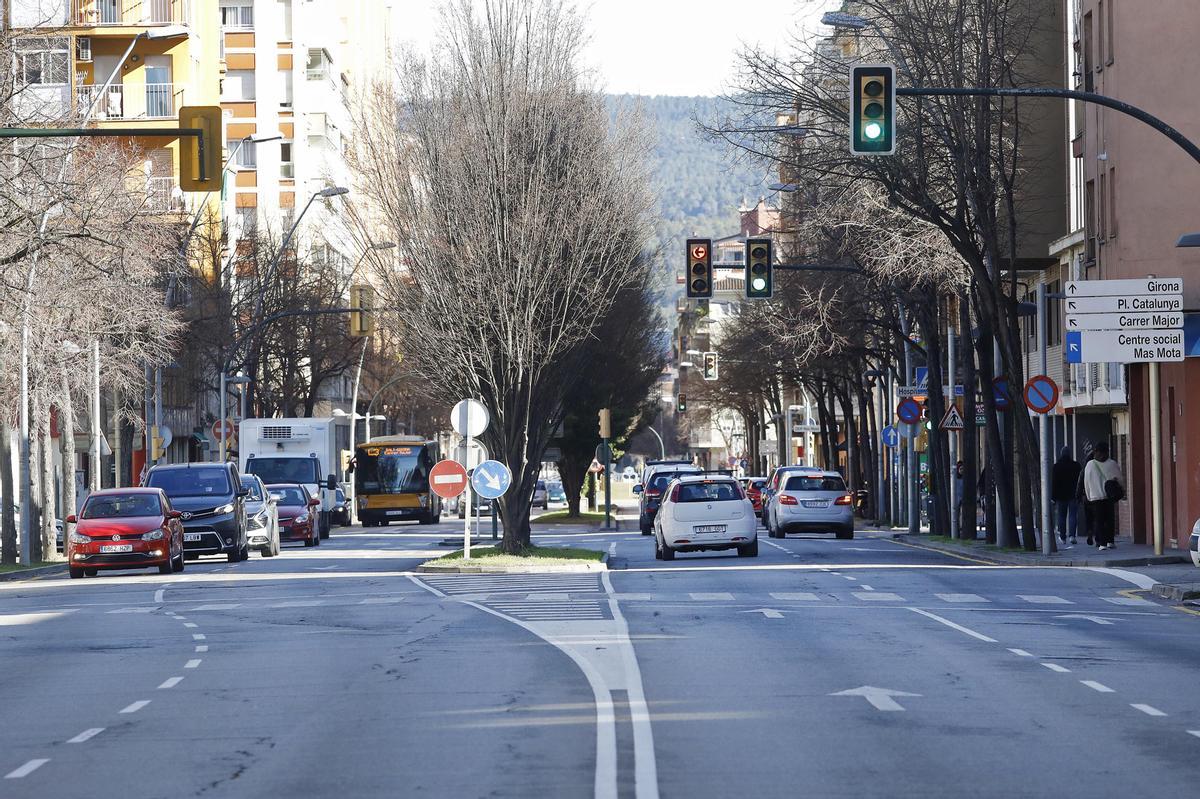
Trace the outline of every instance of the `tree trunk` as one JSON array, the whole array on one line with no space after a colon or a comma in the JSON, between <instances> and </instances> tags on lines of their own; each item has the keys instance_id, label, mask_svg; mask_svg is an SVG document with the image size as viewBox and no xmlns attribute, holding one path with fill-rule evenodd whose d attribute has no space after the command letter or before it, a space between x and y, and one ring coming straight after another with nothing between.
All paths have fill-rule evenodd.
<instances>
[{"instance_id":1,"label":"tree trunk","mask_svg":"<svg viewBox=\"0 0 1200 799\"><path fill-rule=\"evenodd\" d=\"M845 472L849 485L851 495L856 497L861 484L859 448L857 422L848 392L843 388L835 393L842 409L845 426L845 439L847 458L847 464Z\"/></svg>"},{"instance_id":2,"label":"tree trunk","mask_svg":"<svg viewBox=\"0 0 1200 799\"><path fill-rule=\"evenodd\" d=\"M873 391L869 392L859 385L856 390L859 410L859 416L862 420L863 431L862 440L865 484L869 486L865 516L875 520L878 525L882 520L882 510L879 506L879 477L880 473L879 450L880 439L872 397Z\"/></svg>"},{"instance_id":3,"label":"tree trunk","mask_svg":"<svg viewBox=\"0 0 1200 799\"><path fill-rule=\"evenodd\" d=\"M565 459L557 463L564 491L566 495L569 516L580 516L580 509L582 487L588 467L580 468L580 464L572 460Z\"/></svg>"},{"instance_id":4,"label":"tree trunk","mask_svg":"<svg viewBox=\"0 0 1200 799\"><path fill-rule=\"evenodd\" d=\"M43 512L41 516L40 535L42 544L43 560L50 561L57 559L55 521L56 517L55 486L53 467L54 459L50 412L41 414L39 436L42 442L40 447L37 478L41 483L42 504Z\"/></svg>"},{"instance_id":5,"label":"tree trunk","mask_svg":"<svg viewBox=\"0 0 1200 799\"><path fill-rule=\"evenodd\" d=\"M0 563L7 565L15 564L17 560L18 537L14 508L18 501L15 492L15 483L12 465L12 447L13 431L8 421L0 422L0 494L5 498L0 508Z\"/></svg>"},{"instance_id":6,"label":"tree trunk","mask_svg":"<svg viewBox=\"0 0 1200 799\"><path fill-rule=\"evenodd\" d=\"M75 440L75 420L72 395L65 367L62 374L61 421L63 470L63 509L65 526L65 516L76 513L75 472L76 455Z\"/></svg>"},{"instance_id":7,"label":"tree trunk","mask_svg":"<svg viewBox=\"0 0 1200 799\"><path fill-rule=\"evenodd\" d=\"M962 298L959 303L959 326L965 341L959 348L964 388L966 399L964 413L966 428L963 435L960 455L963 465L960 530L964 537L973 539L976 535L978 452L978 427L975 420L975 398L977 394L977 374L973 344L970 338L972 327L967 298Z\"/></svg>"}]
</instances>

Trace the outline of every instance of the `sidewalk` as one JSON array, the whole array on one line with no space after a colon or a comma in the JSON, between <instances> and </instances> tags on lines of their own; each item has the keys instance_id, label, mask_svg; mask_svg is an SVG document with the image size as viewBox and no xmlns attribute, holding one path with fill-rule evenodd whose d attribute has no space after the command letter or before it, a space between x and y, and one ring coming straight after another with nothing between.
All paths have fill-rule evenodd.
<instances>
[{"instance_id":1,"label":"sidewalk","mask_svg":"<svg viewBox=\"0 0 1200 799\"><path fill-rule=\"evenodd\" d=\"M1002 549L988 544L982 539L950 539L923 534L914 536L904 533L896 537L901 541L939 551L1002 565L1044 566L1109 567L1147 566L1190 563L1187 553L1179 550L1169 550L1162 555L1155 555L1152 546L1134 544L1127 539L1118 539L1116 548L1102 551L1081 541L1073 546L1069 544L1050 555L1043 555L1041 551L1029 552L1019 549ZM1198 580L1200 580L1200 570L1196 570Z\"/></svg>"}]
</instances>

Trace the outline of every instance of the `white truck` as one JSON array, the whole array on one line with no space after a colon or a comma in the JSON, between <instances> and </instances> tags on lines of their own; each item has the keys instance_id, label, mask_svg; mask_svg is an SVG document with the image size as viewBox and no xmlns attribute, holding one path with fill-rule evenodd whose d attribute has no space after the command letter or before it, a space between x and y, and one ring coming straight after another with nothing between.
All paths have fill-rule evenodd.
<instances>
[{"instance_id":1,"label":"white truck","mask_svg":"<svg viewBox=\"0 0 1200 799\"><path fill-rule=\"evenodd\" d=\"M238 443L240 469L243 473L256 474L267 484L280 483L299 483L307 486L311 494L321 498L319 521L321 539L329 536L331 512L336 504L336 489L344 477L343 462L349 451L350 426L347 418L317 417L313 418L245 418L240 425Z\"/></svg>"}]
</instances>

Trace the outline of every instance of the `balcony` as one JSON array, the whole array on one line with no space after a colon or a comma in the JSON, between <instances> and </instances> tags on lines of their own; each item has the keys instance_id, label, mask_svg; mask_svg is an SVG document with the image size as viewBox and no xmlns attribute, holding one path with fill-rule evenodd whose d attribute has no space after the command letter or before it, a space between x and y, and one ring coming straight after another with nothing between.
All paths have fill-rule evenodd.
<instances>
[{"instance_id":1,"label":"balcony","mask_svg":"<svg viewBox=\"0 0 1200 799\"><path fill-rule=\"evenodd\" d=\"M89 27L139 27L189 23L189 0L71 0L71 17L73 25Z\"/></svg>"},{"instance_id":2,"label":"balcony","mask_svg":"<svg viewBox=\"0 0 1200 799\"><path fill-rule=\"evenodd\" d=\"M183 195L178 186L175 178L171 176L153 176L146 179L147 202L145 207L147 212L157 214L184 211Z\"/></svg>"},{"instance_id":3,"label":"balcony","mask_svg":"<svg viewBox=\"0 0 1200 799\"><path fill-rule=\"evenodd\" d=\"M76 86L77 107L82 114L96 100L93 119L99 120L154 119L172 119L178 116L178 111L182 103L183 87L172 83L143 84L140 91L125 92L125 86L118 84L110 85L102 98L96 96L102 87L93 85Z\"/></svg>"}]
</instances>

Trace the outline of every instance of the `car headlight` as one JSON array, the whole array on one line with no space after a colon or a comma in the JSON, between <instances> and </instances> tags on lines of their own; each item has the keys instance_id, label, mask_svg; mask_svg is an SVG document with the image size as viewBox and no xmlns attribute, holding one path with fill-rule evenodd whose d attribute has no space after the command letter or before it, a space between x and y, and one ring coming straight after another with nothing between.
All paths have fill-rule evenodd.
<instances>
[{"instance_id":1,"label":"car headlight","mask_svg":"<svg viewBox=\"0 0 1200 799\"><path fill-rule=\"evenodd\" d=\"M164 532L160 529L158 530L154 530L144 533L141 537L143 541L161 540L164 536Z\"/></svg>"},{"instance_id":2,"label":"car headlight","mask_svg":"<svg viewBox=\"0 0 1200 799\"><path fill-rule=\"evenodd\" d=\"M234 509L234 503L229 503L219 507L214 510L214 513L218 514L231 513Z\"/></svg>"},{"instance_id":3,"label":"car headlight","mask_svg":"<svg viewBox=\"0 0 1200 799\"><path fill-rule=\"evenodd\" d=\"M69 535L70 542L76 544L86 544L91 542L91 537L74 532Z\"/></svg>"},{"instance_id":4,"label":"car headlight","mask_svg":"<svg viewBox=\"0 0 1200 799\"><path fill-rule=\"evenodd\" d=\"M309 522L309 513L303 513L295 518L295 522L302 524Z\"/></svg>"},{"instance_id":5,"label":"car headlight","mask_svg":"<svg viewBox=\"0 0 1200 799\"><path fill-rule=\"evenodd\" d=\"M264 528L267 526L268 515L266 511L262 511L249 519L248 526L255 529Z\"/></svg>"}]
</instances>

